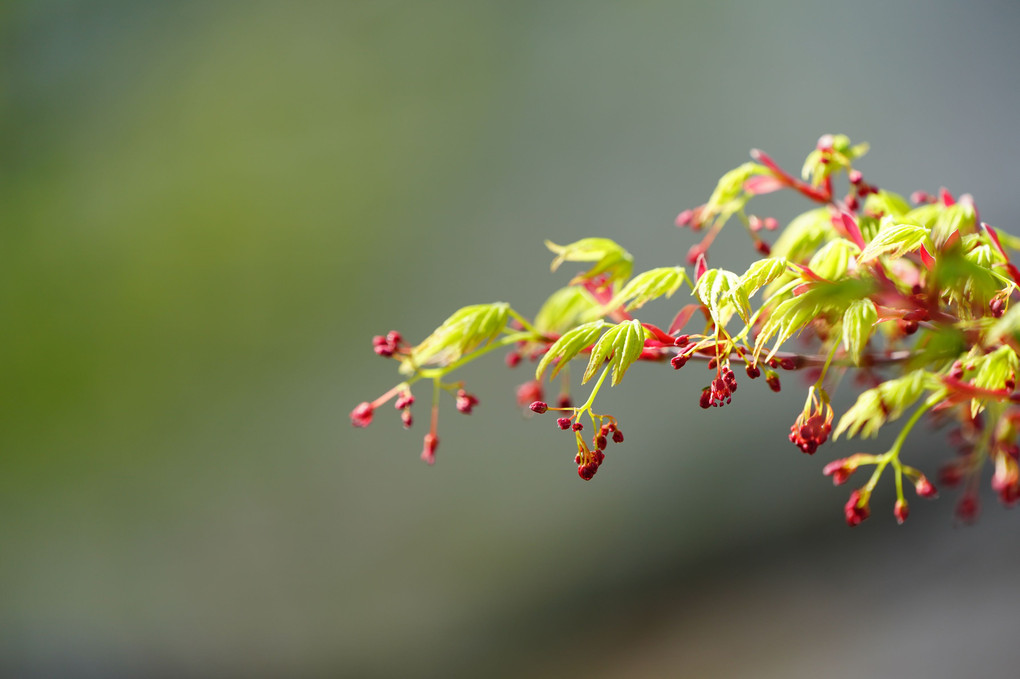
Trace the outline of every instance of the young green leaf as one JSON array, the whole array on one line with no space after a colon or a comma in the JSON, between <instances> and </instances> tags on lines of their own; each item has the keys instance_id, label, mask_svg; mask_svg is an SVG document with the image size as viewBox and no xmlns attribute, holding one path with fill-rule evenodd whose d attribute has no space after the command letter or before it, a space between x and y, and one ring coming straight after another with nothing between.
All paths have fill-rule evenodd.
<instances>
[{"instance_id":1,"label":"young green leaf","mask_svg":"<svg viewBox=\"0 0 1020 679\"><path fill-rule=\"evenodd\" d=\"M543 374L552 362L558 359L558 363L553 368L550 379L554 378L564 366L580 352L594 343L607 323L600 319L576 327L566 332L552 344L537 366L535 376L536 380L540 380Z\"/></svg>"},{"instance_id":2,"label":"young green leaf","mask_svg":"<svg viewBox=\"0 0 1020 679\"><path fill-rule=\"evenodd\" d=\"M639 308L649 301L662 296L670 298L685 280L690 285L690 280L682 267L665 267L650 270L639 274L629 281L620 292L605 306L612 311L625 303L627 311Z\"/></svg>"},{"instance_id":3,"label":"young green leaf","mask_svg":"<svg viewBox=\"0 0 1020 679\"><path fill-rule=\"evenodd\" d=\"M831 281L835 281L843 277L848 269L852 259L860 253L860 249L853 243L845 239L841 238L829 242L814 254L807 266L818 276Z\"/></svg>"},{"instance_id":4,"label":"young green leaf","mask_svg":"<svg viewBox=\"0 0 1020 679\"><path fill-rule=\"evenodd\" d=\"M493 340L505 329L508 317L509 307L505 302L464 307L455 312L424 340L411 351L410 356L400 369L405 373L412 372L417 367L430 364L439 365L447 365L455 361L465 354Z\"/></svg>"},{"instance_id":5,"label":"young green leaf","mask_svg":"<svg viewBox=\"0 0 1020 679\"><path fill-rule=\"evenodd\" d=\"M934 390L942 388L937 376L920 369L899 378L888 380L876 387L865 391L860 395L855 403L841 418L834 432L834 439L844 432L848 432L849 437L861 436L867 438L875 436L884 423L898 418L922 396L926 390Z\"/></svg>"},{"instance_id":6,"label":"young green leaf","mask_svg":"<svg viewBox=\"0 0 1020 679\"><path fill-rule=\"evenodd\" d=\"M722 310L725 304L732 301L730 292L739 286L740 279L734 273L721 269L710 269L699 279L694 291L695 295L709 310L714 320L719 324L723 324Z\"/></svg>"},{"instance_id":7,"label":"young green leaf","mask_svg":"<svg viewBox=\"0 0 1020 679\"><path fill-rule=\"evenodd\" d=\"M870 299L865 298L852 302L843 315L843 342L844 346L851 356L855 364L859 365L863 349L867 345L877 320L877 311L873 303Z\"/></svg>"},{"instance_id":8,"label":"young green leaf","mask_svg":"<svg viewBox=\"0 0 1020 679\"><path fill-rule=\"evenodd\" d=\"M537 313L533 324L536 330L543 334L561 334L581 323L592 314L597 312L602 308L588 291L579 286L567 286L556 291L545 301Z\"/></svg>"},{"instance_id":9,"label":"young green leaf","mask_svg":"<svg viewBox=\"0 0 1020 679\"><path fill-rule=\"evenodd\" d=\"M831 221L832 217L828 208L822 207L804 213L793 219L787 226L772 247L771 256L775 258L785 258L788 262L801 263L814 252L827 240L833 237L835 233Z\"/></svg>"},{"instance_id":10,"label":"young green leaf","mask_svg":"<svg viewBox=\"0 0 1020 679\"><path fill-rule=\"evenodd\" d=\"M907 215L911 209L909 203L901 196L895 193L884 190L879 190L875 193L870 193L865 200L864 205L864 212L878 215L889 215L900 220Z\"/></svg>"},{"instance_id":11,"label":"young green leaf","mask_svg":"<svg viewBox=\"0 0 1020 679\"><path fill-rule=\"evenodd\" d=\"M929 230L925 227L912 224L897 224L891 217L886 219L875 237L865 248L858 258L859 263L866 263L883 256L898 258L920 248L922 244L931 243L928 240Z\"/></svg>"},{"instance_id":12,"label":"young green leaf","mask_svg":"<svg viewBox=\"0 0 1020 679\"><path fill-rule=\"evenodd\" d=\"M572 282L588 280L605 273L610 281L620 281L629 278L633 264L633 257L614 241L604 238L587 238L562 246L545 240L546 247L557 255L552 263L551 268L554 272L564 261L579 262L595 262L594 266L586 272L575 277Z\"/></svg>"},{"instance_id":13,"label":"young green leaf","mask_svg":"<svg viewBox=\"0 0 1020 679\"><path fill-rule=\"evenodd\" d=\"M740 277L739 286L748 297L753 296L757 291L780 277L787 270L787 261L781 257L770 257L752 263L746 272Z\"/></svg>"},{"instance_id":14,"label":"young green leaf","mask_svg":"<svg viewBox=\"0 0 1020 679\"><path fill-rule=\"evenodd\" d=\"M635 319L617 324L606 331L592 349L588 365L582 378L582 383L586 383L596 374L608 357L612 371L611 385L615 386L622 378L627 369L640 355L643 348L645 339L649 338L649 332Z\"/></svg>"}]
</instances>

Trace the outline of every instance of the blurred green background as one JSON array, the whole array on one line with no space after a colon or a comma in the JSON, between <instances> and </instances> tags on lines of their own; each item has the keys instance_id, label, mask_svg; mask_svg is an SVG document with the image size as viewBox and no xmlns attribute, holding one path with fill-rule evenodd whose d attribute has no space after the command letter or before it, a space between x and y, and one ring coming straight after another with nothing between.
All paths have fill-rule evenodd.
<instances>
[{"instance_id":1,"label":"blurred green background","mask_svg":"<svg viewBox=\"0 0 1020 679\"><path fill-rule=\"evenodd\" d=\"M873 143L861 167L870 180L901 193L944 186L975 194L984 219L1015 233L1020 8L1013 2L602 2L7 2L0 9L0 315L0 668L7 676L694 677L1007 676L1015 667L1017 518L989 502L978 527L954 531L951 499L915 504L907 527L894 526L888 487L875 498L873 519L851 532L842 523L844 495L819 474L825 462L858 446L839 443L807 459L784 439L801 401L793 378L779 397L751 383L722 411L702 412L695 402L708 373L639 368L602 401L628 434L592 483L577 480L570 445L547 420L520 417L512 395L529 371L507 372L498 358L465 371L482 404L470 418L445 410L437 466L420 463L421 427L406 433L387 407L368 431L351 430L348 411L393 385L395 371L371 353L370 337L394 328L417 340L462 304L504 300L528 314L571 273L550 274L543 239L614 236L635 255L638 270L681 262L692 238L671 225L676 212L703 202L719 177L759 145L794 170L824 131ZM914 438L907 457L931 473L948 453L938 436ZM754 255L735 231L724 234L714 263L739 269ZM803 205L770 197L766 210L787 220ZM667 323L672 307L659 303L648 314Z\"/></svg>"}]
</instances>

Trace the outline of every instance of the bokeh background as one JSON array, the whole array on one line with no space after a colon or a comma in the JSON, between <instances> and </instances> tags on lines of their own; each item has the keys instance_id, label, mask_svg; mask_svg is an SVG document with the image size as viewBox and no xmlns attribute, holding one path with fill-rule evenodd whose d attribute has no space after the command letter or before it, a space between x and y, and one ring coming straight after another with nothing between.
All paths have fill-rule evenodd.
<instances>
[{"instance_id":1,"label":"bokeh background","mask_svg":"<svg viewBox=\"0 0 1020 679\"><path fill-rule=\"evenodd\" d=\"M420 463L421 428L406 432L387 408L365 432L349 427L349 409L391 387L396 373L370 351L370 336L395 328L417 340L462 304L503 300L530 314L571 272L549 273L543 241L612 235L635 255L638 269L680 263L692 239L671 225L676 212L703 202L719 177L759 145L794 170L822 132L843 132L873 145L861 167L873 182L900 192L944 186L974 193L985 219L1015 233L1020 6L1013 2L807 2L104 2L4 2L0 16L0 669L6 676L690 677L1008 677L1017 669L1017 517L989 501L976 528L954 527L951 498L914 504L908 526L895 527L888 487L879 492L871 521L850 531L840 517L847 490L831 488L820 467L859 444L829 446L807 459L784 439L801 399L793 379L780 396L748 383L726 409L703 413L695 402L708 373L637 367L603 402L628 434L592 483L577 480L569 442L547 420L520 416L512 393L529 371L507 372L498 357L464 375L483 403L470 418L445 409L437 466ZM920 435L905 454L930 473L949 453L937 435ZM714 262L740 269L754 254L735 230L724 235ZM786 220L803 205L768 197L764 210ZM672 306L659 303L647 311L666 323Z\"/></svg>"}]
</instances>

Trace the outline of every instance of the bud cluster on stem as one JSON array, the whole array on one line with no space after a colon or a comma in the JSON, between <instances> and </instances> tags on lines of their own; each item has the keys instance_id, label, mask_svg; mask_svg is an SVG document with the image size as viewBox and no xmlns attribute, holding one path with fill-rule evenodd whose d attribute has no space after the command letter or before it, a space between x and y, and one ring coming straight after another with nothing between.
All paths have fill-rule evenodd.
<instances>
[{"instance_id":1,"label":"bud cluster on stem","mask_svg":"<svg viewBox=\"0 0 1020 679\"><path fill-rule=\"evenodd\" d=\"M702 409L730 405L738 386L736 362L751 381L763 376L769 391L782 392L779 371L798 373L786 379L788 391L801 375L808 396L789 429L788 439L808 456L838 436L869 438L911 412L891 448L882 454L859 453L824 464L823 473L841 486L863 466L873 467L871 477L851 494L844 507L845 522L854 527L869 517L872 492L888 470L896 487L893 518L902 524L911 512L903 488L905 478L919 497L935 498L935 487L921 471L900 461L901 452L922 453L905 445L909 433L923 417L940 424L957 422L948 437L960 453L938 471L939 486L963 488L955 513L964 522L976 519L982 470L991 465L991 486L1005 506L1020 503L1020 392L1016 391L1020 358L1020 269L1011 261L1020 240L982 221L970 194L916 191L907 199L866 178L857 165L869 148L838 134L821 135L796 176L763 151L753 149L750 160L723 175L704 204L679 212L675 225L700 235L683 262L634 274L634 257L610 238L586 238L564 245L546 241L554 256L552 270L568 262L588 267L551 295L529 320L504 302L463 306L417 345L409 345L396 330L372 338L373 352L397 362L402 381L377 399L358 404L349 415L353 427L368 427L379 407L393 398L403 426L412 427L413 384L424 378L433 382L431 417L420 457L432 465L438 444L437 423L442 391L453 397L455 410L471 415L480 400L459 381L446 382L451 373L496 349L505 348L508 368L535 362L535 376L517 387L516 399L521 410L538 416L553 412L557 429L572 432L578 476L589 481L604 462L607 445L624 441L615 417L593 413L593 403L605 384L615 387L634 364L667 363L676 371L696 361L715 373L697 395ZM713 242L733 217L742 224L757 258L744 271L710 267ZM789 221L748 209L752 198L787 190L808 201L810 209ZM668 299L686 285L689 299L659 324L646 316L645 304ZM854 391L855 401L838 419L830 398L840 389ZM571 398L572 374L583 385L595 380L586 401L575 407ZM545 398L544 375L561 382L556 397Z\"/></svg>"}]
</instances>

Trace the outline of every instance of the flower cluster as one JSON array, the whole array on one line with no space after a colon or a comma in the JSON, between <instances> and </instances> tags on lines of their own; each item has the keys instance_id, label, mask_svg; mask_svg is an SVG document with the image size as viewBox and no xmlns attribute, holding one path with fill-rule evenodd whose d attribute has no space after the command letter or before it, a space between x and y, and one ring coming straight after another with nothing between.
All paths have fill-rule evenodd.
<instances>
[{"instance_id":1,"label":"flower cluster","mask_svg":"<svg viewBox=\"0 0 1020 679\"><path fill-rule=\"evenodd\" d=\"M813 455L819 446L828 439L834 414L833 410L829 403L827 394L822 389L812 386L809 390L808 398L804 408L792 426L788 439L806 454Z\"/></svg>"}]
</instances>

